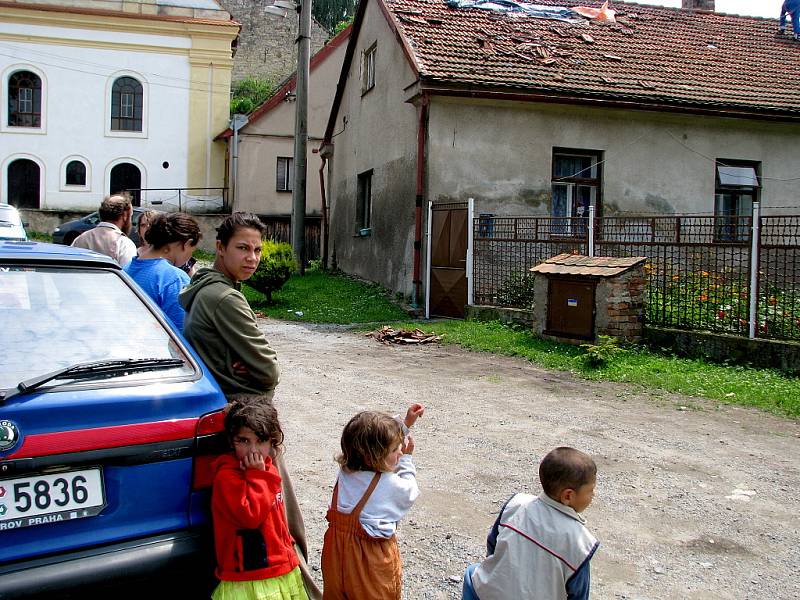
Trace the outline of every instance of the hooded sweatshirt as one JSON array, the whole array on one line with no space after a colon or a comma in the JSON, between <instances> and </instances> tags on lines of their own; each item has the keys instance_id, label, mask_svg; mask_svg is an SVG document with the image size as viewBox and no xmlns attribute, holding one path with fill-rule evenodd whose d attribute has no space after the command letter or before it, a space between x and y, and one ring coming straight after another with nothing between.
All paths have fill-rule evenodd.
<instances>
[{"instance_id":1,"label":"hooded sweatshirt","mask_svg":"<svg viewBox=\"0 0 800 600\"><path fill-rule=\"evenodd\" d=\"M225 454L214 462L215 476L212 497L212 509L217 565L216 576L223 581L251 581L276 577L287 574L299 565L292 538L288 530L281 488L281 478L271 458L265 459L266 470L242 469L237 458L232 454Z\"/></svg>"},{"instance_id":2,"label":"hooded sweatshirt","mask_svg":"<svg viewBox=\"0 0 800 600\"><path fill-rule=\"evenodd\" d=\"M280 371L276 355L258 326L255 315L244 296L240 293L240 284L231 280L217 270L205 268L196 273L188 286L181 291L179 299L187 314L184 323L184 335L211 371L226 395L237 393L251 393L272 396L279 379ZM239 361L248 371L243 375L235 372L232 365Z\"/></svg>"}]
</instances>

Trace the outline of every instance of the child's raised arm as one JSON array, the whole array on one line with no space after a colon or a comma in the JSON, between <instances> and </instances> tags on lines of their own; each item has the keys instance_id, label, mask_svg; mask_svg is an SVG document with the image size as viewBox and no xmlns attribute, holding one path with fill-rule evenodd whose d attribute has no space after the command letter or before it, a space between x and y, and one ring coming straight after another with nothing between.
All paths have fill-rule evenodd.
<instances>
[{"instance_id":1,"label":"child's raised arm","mask_svg":"<svg viewBox=\"0 0 800 600\"><path fill-rule=\"evenodd\" d=\"M425 409L424 405L418 403L414 403L409 406L404 420L404 424L409 428L413 426L418 418L422 417L424 413Z\"/></svg>"},{"instance_id":2,"label":"child's raised arm","mask_svg":"<svg viewBox=\"0 0 800 600\"><path fill-rule=\"evenodd\" d=\"M280 490L281 481L277 472L255 468L242 469L230 466L224 466L218 471L214 484L212 498L212 513L221 514L227 519L234 522L243 528L255 529L265 520L268 512L274 509L276 493Z\"/></svg>"}]
</instances>

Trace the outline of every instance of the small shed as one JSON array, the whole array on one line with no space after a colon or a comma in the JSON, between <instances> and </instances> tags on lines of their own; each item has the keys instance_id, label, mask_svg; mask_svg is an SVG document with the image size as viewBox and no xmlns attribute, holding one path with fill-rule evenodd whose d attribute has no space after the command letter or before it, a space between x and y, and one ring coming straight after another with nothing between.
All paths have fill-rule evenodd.
<instances>
[{"instance_id":1,"label":"small shed","mask_svg":"<svg viewBox=\"0 0 800 600\"><path fill-rule=\"evenodd\" d=\"M569 254L559 254L530 269L534 276L533 331L538 335L565 341L577 341L594 340L599 335L609 335L625 341L636 342L641 341L646 281L643 269L648 257L593 257Z\"/></svg>"}]
</instances>

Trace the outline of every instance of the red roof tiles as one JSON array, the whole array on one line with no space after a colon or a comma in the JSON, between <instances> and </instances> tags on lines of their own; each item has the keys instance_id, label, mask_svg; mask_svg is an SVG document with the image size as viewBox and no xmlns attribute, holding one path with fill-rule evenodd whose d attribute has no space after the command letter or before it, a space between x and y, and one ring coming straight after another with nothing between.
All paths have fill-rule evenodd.
<instances>
[{"instance_id":1,"label":"red roof tiles","mask_svg":"<svg viewBox=\"0 0 800 600\"><path fill-rule=\"evenodd\" d=\"M780 116L800 116L800 43L777 33L777 20L614 2L610 6L616 11L617 23L585 22L579 25L475 8L449 8L445 0L377 0L385 4L414 55L423 83L448 87L477 88L555 95L585 100L607 99L646 105L698 107ZM537 4L557 6L600 6L601 2L588 0L536 0Z\"/></svg>"}]
</instances>

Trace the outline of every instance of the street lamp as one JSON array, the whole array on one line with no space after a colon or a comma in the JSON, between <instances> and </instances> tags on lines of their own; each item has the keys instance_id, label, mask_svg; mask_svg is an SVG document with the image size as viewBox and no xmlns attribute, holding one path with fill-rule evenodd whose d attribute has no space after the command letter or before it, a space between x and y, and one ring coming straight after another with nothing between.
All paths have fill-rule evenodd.
<instances>
[{"instance_id":1,"label":"street lamp","mask_svg":"<svg viewBox=\"0 0 800 600\"><path fill-rule=\"evenodd\" d=\"M292 247L299 264L299 273L304 275L306 259L305 232L307 161L307 141L308 83L310 67L311 0L297 0L297 4L284 0L276 0L273 4L264 7L265 12L285 17L289 9L293 8L298 12L299 18L297 44L296 90L294 146L294 178L292 196L291 235Z\"/></svg>"}]
</instances>

